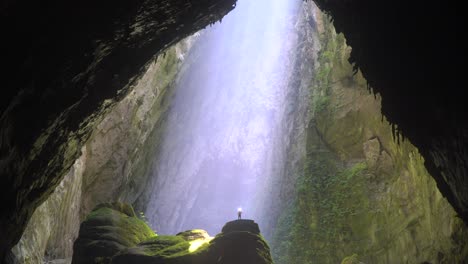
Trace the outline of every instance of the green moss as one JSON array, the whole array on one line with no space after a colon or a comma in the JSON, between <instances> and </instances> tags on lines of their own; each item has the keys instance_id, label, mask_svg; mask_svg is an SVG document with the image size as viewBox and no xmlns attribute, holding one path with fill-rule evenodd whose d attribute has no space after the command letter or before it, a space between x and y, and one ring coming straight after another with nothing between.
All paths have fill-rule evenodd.
<instances>
[{"instance_id":1,"label":"green moss","mask_svg":"<svg viewBox=\"0 0 468 264\"><path fill-rule=\"evenodd\" d=\"M295 222L294 216L299 214L294 211L298 209L293 205L295 204L290 204L285 207L285 209L279 217L277 226L275 231L274 236L271 242L273 259L278 263L289 263L290 256L289 252L293 245L292 243L293 237L291 230Z\"/></svg>"},{"instance_id":2,"label":"green moss","mask_svg":"<svg viewBox=\"0 0 468 264\"><path fill-rule=\"evenodd\" d=\"M199 229L192 229L194 230L189 230L178 233L177 236L186 237L206 236L207 234L205 230Z\"/></svg>"},{"instance_id":3,"label":"green moss","mask_svg":"<svg viewBox=\"0 0 468 264\"><path fill-rule=\"evenodd\" d=\"M351 168L345 170L341 173L343 173L342 179L343 178L348 181L350 180L357 175L361 175L363 171L367 169L367 164L364 162L354 164Z\"/></svg>"},{"instance_id":4,"label":"green moss","mask_svg":"<svg viewBox=\"0 0 468 264\"><path fill-rule=\"evenodd\" d=\"M367 172L367 167L366 163L356 163L348 167L344 166L339 159L330 152L325 152L321 149L311 150L318 147L317 137L309 137L306 145L310 151L307 155L303 171L298 180L296 188L297 192L296 200L280 217L273 244L273 253L276 263L335 263L341 261L339 255L346 254L351 252L336 252L340 249L339 242L348 239L352 239L353 235L354 224L351 220L353 215L357 214L368 206L363 175Z\"/></svg>"},{"instance_id":5,"label":"green moss","mask_svg":"<svg viewBox=\"0 0 468 264\"><path fill-rule=\"evenodd\" d=\"M135 245L147 239L156 235L145 222L135 216L128 216L128 215L110 208L104 207L93 211L87 216L86 223L91 224L101 224L103 225L93 227L94 230L99 230L104 231L100 235L101 238L105 238L112 237L119 240L120 244L131 245Z\"/></svg>"},{"instance_id":6,"label":"green moss","mask_svg":"<svg viewBox=\"0 0 468 264\"><path fill-rule=\"evenodd\" d=\"M182 255L189 254L188 250L190 246L190 243L179 236L158 236L151 239L142 244L145 254L149 256L158 256L164 258L168 258L177 257Z\"/></svg>"},{"instance_id":7,"label":"green moss","mask_svg":"<svg viewBox=\"0 0 468 264\"><path fill-rule=\"evenodd\" d=\"M319 96L318 98L317 96L314 102L315 110L316 113L319 113L325 111L328 106L330 102L330 97L328 96Z\"/></svg>"},{"instance_id":8,"label":"green moss","mask_svg":"<svg viewBox=\"0 0 468 264\"><path fill-rule=\"evenodd\" d=\"M136 216L131 205L120 203L110 203L100 205L88 215L86 219L81 225L78 239L75 241L74 250L74 263L108 263L111 257L119 251L127 247L132 247L144 241L157 236L147 224Z\"/></svg>"},{"instance_id":9,"label":"green moss","mask_svg":"<svg viewBox=\"0 0 468 264\"><path fill-rule=\"evenodd\" d=\"M177 59L176 50L174 49L170 49L163 55L164 62L162 65L163 74L160 75L162 76L166 76L166 80L173 80L175 75L177 74L177 68L178 70L177 63Z\"/></svg>"},{"instance_id":10,"label":"green moss","mask_svg":"<svg viewBox=\"0 0 468 264\"><path fill-rule=\"evenodd\" d=\"M346 257L342 260L341 264L359 264L361 263L358 258L358 255L356 254L352 254L354 255Z\"/></svg>"},{"instance_id":11,"label":"green moss","mask_svg":"<svg viewBox=\"0 0 468 264\"><path fill-rule=\"evenodd\" d=\"M219 234L213 239L203 230L191 230L179 233L175 236L156 236L143 221L136 216L130 216L122 211L133 214L127 205L117 203L103 205L95 209L82 224L79 236L74 248L73 263L79 264L90 263L116 264L123 263L138 263L143 264L148 263L181 264L185 263L198 264L235 264L239 263L252 264L272 264L268 245L259 232L258 226L255 222L247 220L234 221L227 224L222 230L227 230Z\"/></svg>"},{"instance_id":12,"label":"green moss","mask_svg":"<svg viewBox=\"0 0 468 264\"><path fill-rule=\"evenodd\" d=\"M334 32L330 30L325 30L320 37L322 45L323 45L321 49L318 54L318 67L315 72L315 75L313 80L311 89L312 91L311 96L311 100L310 104L315 113L320 113L326 110L330 102L329 96L332 79L332 65L337 59L339 55L337 52L337 47L338 45L333 36ZM327 19L324 24L330 23Z\"/></svg>"},{"instance_id":13,"label":"green moss","mask_svg":"<svg viewBox=\"0 0 468 264\"><path fill-rule=\"evenodd\" d=\"M179 233L175 236L160 236L154 237L140 244L136 247L127 249L122 251L112 259L112 263L165 263L180 264L184 263L201 264L219 263L228 264L240 263L251 264L272 264L268 245L261 235L243 230L239 231L231 231L219 234L212 240L206 237L206 232L202 230L191 230ZM197 248L191 251L191 246L196 244Z\"/></svg>"}]
</instances>

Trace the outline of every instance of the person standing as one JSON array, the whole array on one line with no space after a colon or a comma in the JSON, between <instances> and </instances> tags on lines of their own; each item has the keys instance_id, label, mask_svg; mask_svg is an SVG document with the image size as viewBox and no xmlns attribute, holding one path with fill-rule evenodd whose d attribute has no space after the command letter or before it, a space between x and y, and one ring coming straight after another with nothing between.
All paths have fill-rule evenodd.
<instances>
[{"instance_id":1,"label":"person standing","mask_svg":"<svg viewBox=\"0 0 468 264\"><path fill-rule=\"evenodd\" d=\"M242 217L242 208L239 207L237 212L238 214L238 219L239 221Z\"/></svg>"}]
</instances>

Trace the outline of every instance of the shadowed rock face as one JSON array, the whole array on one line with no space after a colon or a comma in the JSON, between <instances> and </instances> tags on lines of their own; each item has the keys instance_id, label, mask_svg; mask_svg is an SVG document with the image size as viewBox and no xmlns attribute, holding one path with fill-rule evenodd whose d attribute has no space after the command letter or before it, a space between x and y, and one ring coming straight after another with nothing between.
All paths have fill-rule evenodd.
<instances>
[{"instance_id":1,"label":"shadowed rock face","mask_svg":"<svg viewBox=\"0 0 468 264\"><path fill-rule=\"evenodd\" d=\"M189 230L173 236L162 236L154 234L146 224L136 217L131 206L119 203L99 205L80 226L80 234L74 245L74 253L72 263L76 264L85 263L161 263L177 263L206 264L217 263L228 264L232 263L259 264L272 264L269 247L260 234L258 225L252 220L240 220L229 222L223 227L223 231L214 238L208 236L207 232L203 230Z\"/></svg>"},{"instance_id":2,"label":"shadowed rock face","mask_svg":"<svg viewBox=\"0 0 468 264\"><path fill-rule=\"evenodd\" d=\"M462 40L460 34L465 32L466 16L462 15L461 10L454 1L445 2L427 1L395 1L381 2L369 0L315 0L320 8L329 13L333 17L336 30L344 33L348 43L353 49L351 58L362 71L373 90L382 95L382 112L395 127L398 136L402 135L410 140L418 149L424 158L426 167L437 182L439 188L464 220L468 222L468 123L466 118L467 106L463 95L465 88L464 62L466 58L466 40Z\"/></svg>"},{"instance_id":3,"label":"shadowed rock face","mask_svg":"<svg viewBox=\"0 0 468 264\"><path fill-rule=\"evenodd\" d=\"M208 0L189 2L184 0L168 1L161 0L107 1L82 1L71 4L57 1L36 2L32 1L4 1L0 7L1 27L4 36L1 47L8 55L2 59L5 68L0 103L0 197L2 204L0 219L0 259L18 241L28 219L34 210L52 191L79 155L82 143L87 139L94 125L112 105L126 94L139 75L143 73L149 61L167 47L188 35L220 19L235 6L235 0Z\"/></svg>"}]
</instances>

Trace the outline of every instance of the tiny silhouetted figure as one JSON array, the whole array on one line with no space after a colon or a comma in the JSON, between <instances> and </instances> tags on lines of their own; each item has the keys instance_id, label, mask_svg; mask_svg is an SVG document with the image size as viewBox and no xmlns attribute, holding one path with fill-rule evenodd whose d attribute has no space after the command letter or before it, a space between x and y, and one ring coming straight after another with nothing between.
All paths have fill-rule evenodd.
<instances>
[{"instance_id":1,"label":"tiny silhouetted figure","mask_svg":"<svg viewBox=\"0 0 468 264\"><path fill-rule=\"evenodd\" d=\"M238 219L239 221L242 217L242 208L238 208L238 212L237 210L238 215Z\"/></svg>"}]
</instances>

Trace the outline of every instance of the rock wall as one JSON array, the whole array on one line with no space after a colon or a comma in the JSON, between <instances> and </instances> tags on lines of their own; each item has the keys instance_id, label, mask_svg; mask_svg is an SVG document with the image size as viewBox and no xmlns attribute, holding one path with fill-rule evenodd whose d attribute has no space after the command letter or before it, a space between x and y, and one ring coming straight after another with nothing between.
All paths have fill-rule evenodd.
<instances>
[{"instance_id":1,"label":"rock wall","mask_svg":"<svg viewBox=\"0 0 468 264\"><path fill-rule=\"evenodd\" d=\"M85 155L87 162L84 172L83 193L85 197L81 209L81 215L85 216L98 204L115 200L119 200L134 203L140 195L150 175L150 169L153 164L155 154L158 150L167 115L175 88L174 83L185 56L189 51L192 45L197 40L195 35L180 42L159 57L149 68L147 72L141 79L136 88L113 109L95 129L90 139L85 145L88 150Z\"/></svg>"},{"instance_id":2,"label":"rock wall","mask_svg":"<svg viewBox=\"0 0 468 264\"><path fill-rule=\"evenodd\" d=\"M82 184L84 164L86 163L85 158L79 158L71 169L67 174L51 196L40 206L36 210L32 216L20 241L13 249L13 253L19 263L25 263L29 264L42 263L52 259L64 261L61 263L70 263L71 261L73 243L77 237L80 223L80 210L82 195Z\"/></svg>"},{"instance_id":3,"label":"rock wall","mask_svg":"<svg viewBox=\"0 0 468 264\"><path fill-rule=\"evenodd\" d=\"M314 73L314 83L311 87L310 118L307 132L305 161L296 186L296 193L289 207L285 207L272 242L272 251L277 263L338 263L346 257L352 255L365 263L460 263L468 258L467 229L452 207L439 191L435 182L424 167L424 160L411 142L399 140L392 127L380 113L381 105L380 97L371 94L367 88L367 83L360 72L354 72L353 67L348 61L350 51L342 34L337 35L327 17L317 13L317 28L320 34L321 49L318 54L318 63Z\"/></svg>"},{"instance_id":4,"label":"rock wall","mask_svg":"<svg viewBox=\"0 0 468 264\"><path fill-rule=\"evenodd\" d=\"M189 37L168 50L151 64L146 73L142 76L133 90L126 97L116 104L97 126L82 149L82 154L54 192L42 205L37 208L28 224L27 228L20 241L15 247L13 252L21 263L40 263L44 261L61 259L67 262L71 260L73 243L78 234L79 224L90 211L97 205L101 203L120 200L132 203L138 198L148 179L148 170L152 165L154 153L158 148L158 144L161 132L164 128L164 121L174 88L172 84L181 65L184 57L197 37Z\"/></svg>"},{"instance_id":5,"label":"rock wall","mask_svg":"<svg viewBox=\"0 0 468 264\"><path fill-rule=\"evenodd\" d=\"M315 67L317 63L317 55L320 45L318 38L315 14L318 8L311 2L304 2L298 15L293 34L298 40L291 49L290 54L291 63L288 93L285 94L287 103L283 109L282 118L276 132L277 137L273 138L276 147L272 150L270 159L275 160L272 164L273 175L262 190L255 209L260 212L258 218L263 230L263 234L267 240L272 241L278 219L283 209L288 207L295 194L295 184L302 168L306 151L305 141L308 122L310 115L309 106L310 88Z\"/></svg>"},{"instance_id":6,"label":"rock wall","mask_svg":"<svg viewBox=\"0 0 468 264\"><path fill-rule=\"evenodd\" d=\"M437 1L425 1L421 0L409 1L400 0L382 3L370 0L315 0L319 7L332 16L334 25L338 32L345 34L349 46L353 48L351 56L356 68L360 69L374 91L382 96L382 112L400 135L408 138L418 149L425 160L425 166L436 181L440 190L456 210L460 217L468 224L468 125L467 118L468 108L466 103L464 67L467 56L465 49L467 41L459 38L460 32L464 32L467 18L456 1L444 5Z\"/></svg>"}]
</instances>

